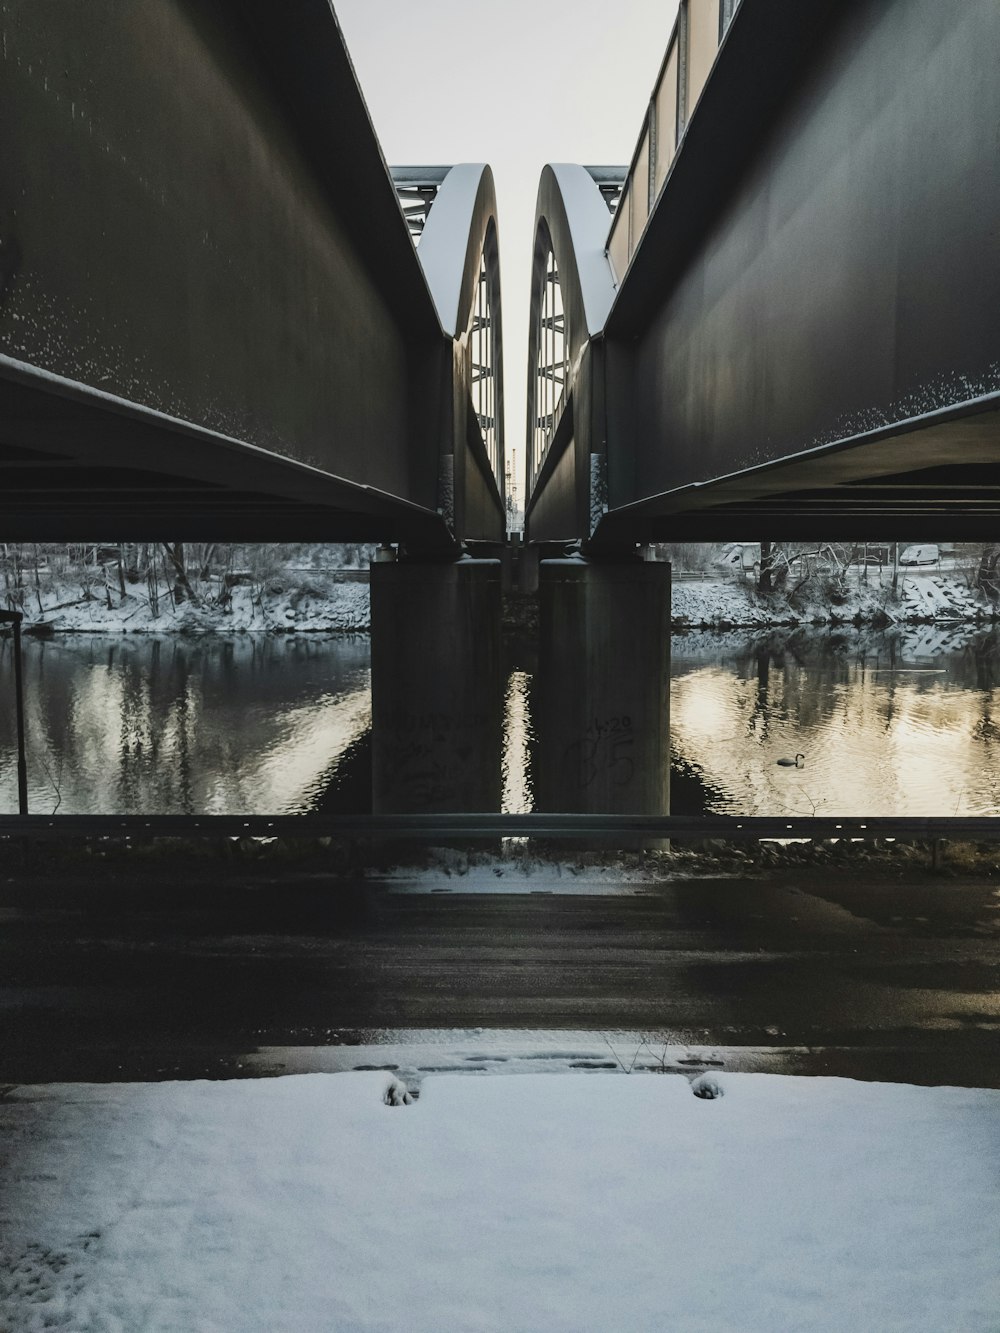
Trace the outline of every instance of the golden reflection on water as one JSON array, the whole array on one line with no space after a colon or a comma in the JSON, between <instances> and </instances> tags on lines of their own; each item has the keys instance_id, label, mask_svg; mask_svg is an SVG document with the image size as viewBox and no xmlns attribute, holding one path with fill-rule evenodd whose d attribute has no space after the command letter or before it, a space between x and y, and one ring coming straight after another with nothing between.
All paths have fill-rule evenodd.
<instances>
[{"instance_id":1,"label":"golden reflection on water","mask_svg":"<svg viewBox=\"0 0 1000 1333\"><path fill-rule=\"evenodd\" d=\"M790 661L777 665L764 654L753 663L692 665L678 663L671 694L672 745L678 759L695 770L709 789L708 809L719 813L823 815L994 815L1000 811L1000 727L1000 688L963 689L939 669L873 669L864 661L805 667ZM802 768L778 766L778 759L805 754Z\"/></svg>"},{"instance_id":2,"label":"golden reflection on water","mask_svg":"<svg viewBox=\"0 0 1000 1333\"><path fill-rule=\"evenodd\" d=\"M671 723L674 763L701 783L691 794L692 809L734 814L923 815L995 815L1000 813L1000 639L980 634L957 639L929 628L912 637L887 638L875 646L847 635L761 642L707 635L674 638ZM365 740L370 726L370 678L367 644L314 642L115 643L77 637L61 642L28 644L25 669L30 807L36 812L304 810L323 796L344 760ZM507 678L502 764L502 810L513 813L532 810L533 678L526 670L511 670ZM0 810L17 808L12 709L0 709ZM362 744L343 779L369 789ZM10 646L0 643L0 699L10 679ZM777 760L805 753L803 768L779 767ZM678 776L675 810L688 800Z\"/></svg>"},{"instance_id":3,"label":"golden reflection on water","mask_svg":"<svg viewBox=\"0 0 1000 1333\"><path fill-rule=\"evenodd\" d=\"M531 674L515 669L509 676L504 703L502 776L502 813L527 813L533 809L530 767L530 744L532 737L529 702L529 693L532 679Z\"/></svg>"},{"instance_id":4,"label":"golden reflection on water","mask_svg":"<svg viewBox=\"0 0 1000 1333\"><path fill-rule=\"evenodd\" d=\"M280 733L267 738L258 751L243 758L240 772L213 776L202 802L207 813L266 810L295 813L305 811L338 758L371 728L370 674L361 687L338 697L325 696L313 704L285 710Z\"/></svg>"}]
</instances>

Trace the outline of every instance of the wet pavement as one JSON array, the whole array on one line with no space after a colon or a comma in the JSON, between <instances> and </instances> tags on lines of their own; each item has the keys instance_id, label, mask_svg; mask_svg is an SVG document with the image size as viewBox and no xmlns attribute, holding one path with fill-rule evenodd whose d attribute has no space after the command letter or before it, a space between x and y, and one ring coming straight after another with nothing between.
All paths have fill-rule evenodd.
<instances>
[{"instance_id":1,"label":"wet pavement","mask_svg":"<svg viewBox=\"0 0 1000 1333\"><path fill-rule=\"evenodd\" d=\"M255 879L159 868L156 876L91 877L86 884L9 879L0 888L0 1083L252 1076L374 1066L403 1070L411 1081L434 1069L614 1069L629 1065L683 1071L709 1066L1000 1088L1000 887L988 879L945 879L918 870L892 879L867 871L788 868L763 877L624 879L610 893L607 879L573 878L570 894L543 880L495 879L489 870L406 882L345 881L290 871Z\"/></svg>"}]
</instances>

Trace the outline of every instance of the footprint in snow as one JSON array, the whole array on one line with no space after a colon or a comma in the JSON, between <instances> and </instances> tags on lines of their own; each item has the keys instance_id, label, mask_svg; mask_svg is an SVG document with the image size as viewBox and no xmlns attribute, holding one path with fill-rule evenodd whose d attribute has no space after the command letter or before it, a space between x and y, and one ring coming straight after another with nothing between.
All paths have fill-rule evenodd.
<instances>
[{"instance_id":1,"label":"footprint in snow","mask_svg":"<svg viewBox=\"0 0 1000 1333\"><path fill-rule=\"evenodd\" d=\"M410 1105L414 1099L404 1084L394 1078L387 1086L383 1096L384 1104L391 1107Z\"/></svg>"},{"instance_id":2,"label":"footprint in snow","mask_svg":"<svg viewBox=\"0 0 1000 1333\"><path fill-rule=\"evenodd\" d=\"M705 1073L691 1081L691 1089L695 1096L701 1099L715 1099L724 1096L724 1088L715 1074Z\"/></svg>"}]
</instances>

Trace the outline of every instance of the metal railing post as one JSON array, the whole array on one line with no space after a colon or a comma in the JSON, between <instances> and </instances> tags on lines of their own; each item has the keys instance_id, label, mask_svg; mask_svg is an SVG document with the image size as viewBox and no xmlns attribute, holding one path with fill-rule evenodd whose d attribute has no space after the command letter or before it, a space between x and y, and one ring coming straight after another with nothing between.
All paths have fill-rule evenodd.
<instances>
[{"instance_id":1,"label":"metal railing post","mask_svg":"<svg viewBox=\"0 0 1000 1333\"><path fill-rule=\"evenodd\" d=\"M20 815L28 815L27 777L21 645L21 631L23 612L0 611L0 624L8 623L13 625L14 637L14 668L17 753L18 809Z\"/></svg>"}]
</instances>

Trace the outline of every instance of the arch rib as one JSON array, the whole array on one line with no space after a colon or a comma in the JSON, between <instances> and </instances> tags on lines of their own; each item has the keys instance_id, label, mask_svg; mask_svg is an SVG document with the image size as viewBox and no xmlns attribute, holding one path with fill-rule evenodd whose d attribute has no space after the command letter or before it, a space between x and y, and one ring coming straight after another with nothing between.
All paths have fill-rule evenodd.
<instances>
[{"instance_id":1,"label":"arch rib","mask_svg":"<svg viewBox=\"0 0 1000 1333\"><path fill-rule=\"evenodd\" d=\"M609 211L598 183L584 167L571 164L548 164L541 173L536 210L529 324L526 467L526 539L538 541L571 540L591 530L603 509L606 472L602 343L603 328L616 292L606 251Z\"/></svg>"},{"instance_id":2,"label":"arch rib","mask_svg":"<svg viewBox=\"0 0 1000 1333\"><path fill-rule=\"evenodd\" d=\"M496 198L492 172L486 164L460 164L451 169L441 184L421 236L418 254L444 333L453 344L452 389L440 457L439 505L458 540L503 541L506 526L503 411L502 324Z\"/></svg>"}]
</instances>

